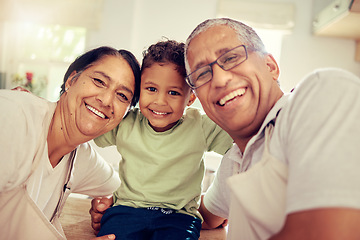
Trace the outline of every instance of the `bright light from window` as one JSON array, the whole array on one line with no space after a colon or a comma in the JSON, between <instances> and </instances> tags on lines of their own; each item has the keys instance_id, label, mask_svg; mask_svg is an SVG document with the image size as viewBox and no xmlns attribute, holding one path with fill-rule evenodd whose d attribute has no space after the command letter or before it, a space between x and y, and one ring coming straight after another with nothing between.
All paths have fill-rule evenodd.
<instances>
[{"instance_id":1,"label":"bright light from window","mask_svg":"<svg viewBox=\"0 0 360 240\"><path fill-rule=\"evenodd\" d=\"M20 58L25 59L34 59L32 55L36 55L36 59L46 61L50 61L61 62L65 59L69 62L73 61L78 56L84 52L86 29L78 27L69 27L57 25L54 26L50 25L45 26L25 23L27 24L20 24L18 29L20 42L19 44L20 48Z\"/></svg>"},{"instance_id":2,"label":"bright light from window","mask_svg":"<svg viewBox=\"0 0 360 240\"><path fill-rule=\"evenodd\" d=\"M280 60L282 44L282 40L285 33L283 30L263 29L256 29L254 28L257 33L262 40L265 46L267 52L272 54L279 65Z\"/></svg>"}]
</instances>

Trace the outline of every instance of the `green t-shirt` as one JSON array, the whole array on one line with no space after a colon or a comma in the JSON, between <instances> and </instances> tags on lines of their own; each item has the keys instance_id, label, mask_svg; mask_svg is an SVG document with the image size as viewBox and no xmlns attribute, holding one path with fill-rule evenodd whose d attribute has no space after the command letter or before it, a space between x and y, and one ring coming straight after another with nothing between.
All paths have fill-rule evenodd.
<instances>
[{"instance_id":1,"label":"green t-shirt","mask_svg":"<svg viewBox=\"0 0 360 240\"><path fill-rule=\"evenodd\" d=\"M115 129L95 139L95 143L101 147L116 145L122 158L119 165L119 174L121 181L121 185L114 194L114 206L121 205L139 208L156 207L173 209L201 218L198 209L202 187L201 186L205 171L203 156L205 151L213 151L223 155L231 147L233 141L228 134L205 115L200 114L199 110L194 108L188 108L183 116L174 127L164 132L156 132L152 129L147 120L141 113L139 109L132 109Z\"/></svg>"}]
</instances>

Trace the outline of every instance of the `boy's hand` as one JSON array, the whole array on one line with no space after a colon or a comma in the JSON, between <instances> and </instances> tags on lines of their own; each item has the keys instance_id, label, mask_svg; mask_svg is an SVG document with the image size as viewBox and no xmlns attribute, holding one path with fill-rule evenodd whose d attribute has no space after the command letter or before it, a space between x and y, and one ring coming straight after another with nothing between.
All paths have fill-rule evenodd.
<instances>
[{"instance_id":1,"label":"boy's hand","mask_svg":"<svg viewBox=\"0 0 360 240\"><path fill-rule=\"evenodd\" d=\"M111 234L109 235L104 235L106 236L97 237L90 240L114 240L115 239L115 235Z\"/></svg>"},{"instance_id":2,"label":"boy's hand","mask_svg":"<svg viewBox=\"0 0 360 240\"><path fill-rule=\"evenodd\" d=\"M96 197L98 198L94 198L91 202L91 207L89 211L89 212L91 216L91 224L93 229L94 229L96 235L99 231L101 226L100 225L101 219L104 213L107 209L113 205L113 201L112 197ZM103 238L106 239L108 238Z\"/></svg>"}]
</instances>

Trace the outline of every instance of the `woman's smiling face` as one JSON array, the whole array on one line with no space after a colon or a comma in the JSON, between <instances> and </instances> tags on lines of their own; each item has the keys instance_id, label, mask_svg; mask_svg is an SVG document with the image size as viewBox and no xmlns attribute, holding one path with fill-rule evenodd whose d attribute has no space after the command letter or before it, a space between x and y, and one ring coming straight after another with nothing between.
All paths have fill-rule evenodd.
<instances>
[{"instance_id":1,"label":"woman's smiling face","mask_svg":"<svg viewBox=\"0 0 360 240\"><path fill-rule=\"evenodd\" d=\"M128 110L134 93L135 85L135 79L131 68L124 58L118 56L105 56L80 73L75 72L71 74L66 83L67 92L61 97L60 102L63 102L62 109L65 122L68 134L78 132L89 137L94 138L103 134L111 130L118 125Z\"/></svg>"}]
</instances>

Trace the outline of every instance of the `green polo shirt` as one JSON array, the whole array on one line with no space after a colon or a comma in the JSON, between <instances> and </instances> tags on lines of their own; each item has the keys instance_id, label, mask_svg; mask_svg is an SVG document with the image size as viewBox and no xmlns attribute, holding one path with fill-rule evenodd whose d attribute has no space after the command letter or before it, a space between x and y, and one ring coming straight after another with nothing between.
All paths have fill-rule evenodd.
<instances>
[{"instance_id":1,"label":"green polo shirt","mask_svg":"<svg viewBox=\"0 0 360 240\"><path fill-rule=\"evenodd\" d=\"M152 129L147 120L141 113L139 109L132 109L115 129L95 139L95 143L102 147L116 145L122 158L119 165L119 174L121 181L121 185L114 194L114 206L121 205L138 208L157 207L172 209L201 218L198 210L205 168L203 156L205 151L214 151L223 155L232 145L233 141L228 134L205 115L200 114L200 110L193 108L188 108L183 116L174 127L164 132L156 132Z\"/></svg>"}]
</instances>

